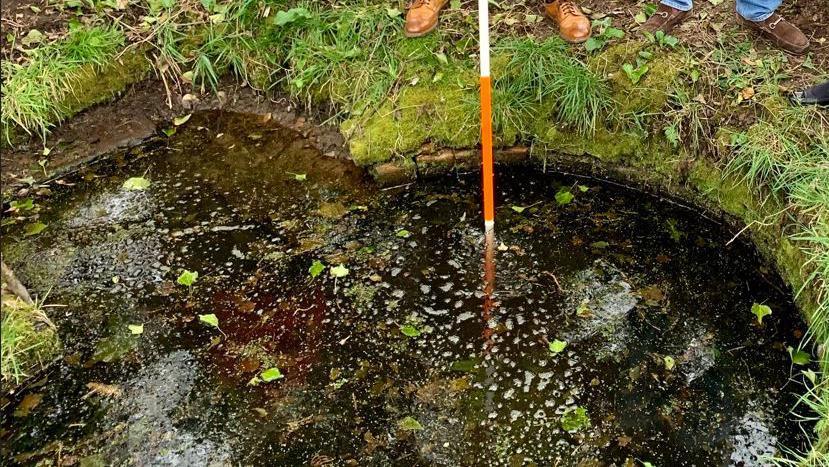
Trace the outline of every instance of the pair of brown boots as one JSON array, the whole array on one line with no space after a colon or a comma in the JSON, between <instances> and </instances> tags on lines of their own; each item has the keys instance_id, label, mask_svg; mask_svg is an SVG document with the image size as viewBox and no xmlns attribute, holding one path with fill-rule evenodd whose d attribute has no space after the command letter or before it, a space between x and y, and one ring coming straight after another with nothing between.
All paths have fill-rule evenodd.
<instances>
[{"instance_id":1,"label":"pair of brown boots","mask_svg":"<svg viewBox=\"0 0 829 467\"><path fill-rule=\"evenodd\" d=\"M591 25L590 21L573 1L567 0L556 0L545 5L545 15L559 25L560 36L566 41L573 43L580 43L586 41L591 36ZM438 24L438 16L441 9L445 7L449 0L414 0L410 5L406 18L405 33L407 37L419 37L427 34L436 28Z\"/></svg>"},{"instance_id":2,"label":"pair of brown boots","mask_svg":"<svg viewBox=\"0 0 829 467\"><path fill-rule=\"evenodd\" d=\"M809 47L809 41L807 37L798 27L784 19L781 15L775 13L765 21L751 21L740 18L745 25L753 29L785 51L797 55L805 53ZM643 25L643 30L652 33L659 31L669 33L690 15L691 11L684 11L665 5L660 5L655 13Z\"/></svg>"}]
</instances>

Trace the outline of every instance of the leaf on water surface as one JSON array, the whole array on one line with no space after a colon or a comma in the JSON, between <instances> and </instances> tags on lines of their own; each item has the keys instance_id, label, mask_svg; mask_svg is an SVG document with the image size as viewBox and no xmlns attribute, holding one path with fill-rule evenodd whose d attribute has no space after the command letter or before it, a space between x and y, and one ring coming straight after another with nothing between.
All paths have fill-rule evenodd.
<instances>
[{"instance_id":1,"label":"leaf on water surface","mask_svg":"<svg viewBox=\"0 0 829 467\"><path fill-rule=\"evenodd\" d=\"M595 249L605 249L609 247L609 243L605 241L599 241L591 243L591 247Z\"/></svg>"},{"instance_id":2,"label":"leaf on water surface","mask_svg":"<svg viewBox=\"0 0 829 467\"><path fill-rule=\"evenodd\" d=\"M402 238L408 238L411 234L412 233L405 229L400 229L402 230L397 231L396 236Z\"/></svg>"},{"instance_id":3,"label":"leaf on water surface","mask_svg":"<svg viewBox=\"0 0 829 467\"><path fill-rule=\"evenodd\" d=\"M567 347L567 342L556 339L548 343L548 347L550 352L555 355L563 351Z\"/></svg>"},{"instance_id":4,"label":"leaf on water surface","mask_svg":"<svg viewBox=\"0 0 829 467\"><path fill-rule=\"evenodd\" d=\"M664 359L663 357L665 368L669 371L670 371L674 368L676 363L674 358L670 356L664 356Z\"/></svg>"},{"instance_id":5,"label":"leaf on water surface","mask_svg":"<svg viewBox=\"0 0 829 467\"><path fill-rule=\"evenodd\" d=\"M297 173L293 174L295 180L298 181L306 181L307 179L307 174L305 173Z\"/></svg>"},{"instance_id":6,"label":"leaf on water surface","mask_svg":"<svg viewBox=\"0 0 829 467\"><path fill-rule=\"evenodd\" d=\"M578 185L579 190L583 193L589 191L590 187L583 185Z\"/></svg>"},{"instance_id":7,"label":"leaf on water surface","mask_svg":"<svg viewBox=\"0 0 829 467\"><path fill-rule=\"evenodd\" d=\"M163 129L162 130L162 131L165 135L169 137L173 136L176 132L177 131L175 127L171 127L173 128Z\"/></svg>"},{"instance_id":8,"label":"leaf on water surface","mask_svg":"<svg viewBox=\"0 0 829 467\"><path fill-rule=\"evenodd\" d=\"M184 124L185 123L191 118L192 114L187 114L187 115L176 117L173 119L173 123L175 126L179 126Z\"/></svg>"},{"instance_id":9,"label":"leaf on water surface","mask_svg":"<svg viewBox=\"0 0 829 467\"><path fill-rule=\"evenodd\" d=\"M522 213L528 208L524 207L513 205L512 207L511 205L511 209L517 213Z\"/></svg>"},{"instance_id":10,"label":"leaf on water surface","mask_svg":"<svg viewBox=\"0 0 829 467\"><path fill-rule=\"evenodd\" d=\"M576 407L573 409L569 410L562 415L560 420L562 428L567 432L577 431L590 425L590 420L584 407Z\"/></svg>"},{"instance_id":11,"label":"leaf on water surface","mask_svg":"<svg viewBox=\"0 0 829 467\"><path fill-rule=\"evenodd\" d=\"M199 276L198 272L189 271L184 269L177 279L177 283L189 287L195 283Z\"/></svg>"},{"instance_id":12,"label":"leaf on water surface","mask_svg":"<svg viewBox=\"0 0 829 467\"><path fill-rule=\"evenodd\" d=\"M330 269L330 274L331 276L336 278L340 278L344 277L348 275L349 271L343 264L341 264L335 267L332 266Z\"/></svg>"},{"instance_id":13,"label":"leaf on water surface","mask_svg":"<svg viewBox=\"0 0 829 467\"><path fill-rule=\"evenodd\" d=\"M324 271L325 267L324 263L318 260L314 260L308 271L311 277L315 278Z\"/></svg>"},{"instance_id":14,"label":"leaf on water surface","mask_svg":"<svg viewBox=\"0 0 829 467\"><path fill-rule=\"evenodd\" d=\"M30 210L34 208L34 201L30 198L26 198L28 199L11 201L10 204L10 210L19 212L20 211L24 211Z\"/></svg>"},{"instance_id":15,"label":"leaf on water surface","mask_svg":"<svg viewBox=\"0 0 829 467\"><path fill-rule=\"evenodd\" d=\"M136 324L132 324L128 325L128 328L133 335L138 335L143 334L144 330L144 326L143 324L139 324L135 325Z\"/></svg>"},{"instance_id":16,"label":"leaf on water surface","mask_svg":"<svg viewBox=\"0 0 829 467\"><path fill-rule=\"evenodd\" d=\"M401 333L409 337L417 337L421 335L421 331L414 326L409 324L400 327L400 329Z\"/></svg>"},{"instance_id":17,"label":"leaf on water surface","mask_svg":"<svg viewBox=\"0 0 829 467\"><path fill-rule=\"evenodd\" d=\"M259 376L263 382L268 383L283 378L284 376L278 368L272 367L262 372Z\"/></svg>"},{"instance_id":18,"label":"leaf on water surface","mask_svg":"<svg viewBox=\"0 0 829 467\"><path fill-rule=\"evenodd\" d=\"M101 383L94 382L90 382L86 385L89 390L90 391L81 398L85 399L92 395L98 395L104 397L119 397L122 393L121 389L117 385L113 385Z\"/></svg>"},{"instance_id":19,"label":"leaf on water surface","mask_svg":"<svg viewBox=\"0 0 829 467\"><path fill-rule=\"evenodd\" d=\"M762 325L762 322L764 317L772 314L772 311L770 307L756 303L754 303L751 308L751 313L755 315L757 319L758 324Z\"/></svg>"},{"instance_id":20,"label":"leaf on water surface","mask_svg":"<svg viewBox=\"0 0 829 467\"><path fill-rule=\"evenodd\" d=\"M202 315L199 315L199 321L216 328L219 328L219 321L216 315L214 314L206 314Z\"/></svg>"},{"instance_id":21,"label":"leaf on water surface","mask_svg":"<svg viewBox=\"0 0 829 467\"><path fill-rule=\"evenodd\" d=\"M423 429L423 427L419 421L410 416L408 416L398 422L398 426L401 430L408 431L419 431Z\"/></svg>"},{"instance_id":22,"label":"leaf on water surface","mask_svg":"<svg viewBox=\"0 0 829 467\"><path fill-rule=\"evenodd\" d=\"M33 223L27 224L24 228L24 237L34 236L42 232L47 226L46 224L39 222L35 222L37 223Z\"/></svg>"},{"instance_id":23,"label":"leaf on water surface","mask_svg":"<svg viewBox=\"0 0 829 467\"><path fill-rule=\"evenodd\" d=\"M127 179L122 186L123 189L130 191L136 191L143 190L149 187L151 183L150 181L142 177L132 177Z\"/></svg>"},{"instance_id":24,"label":"leaf on water surface","mask_svg":"<svg viewBox=\"0 0 829 467\"><path fill-rule=\"evenodd\" d=\"M464 372L474 372L476 366L478 362L474 359L467 360L461 360L453 362L450 367L451 371Z\"/></svg>"},{"instance_id":25,"label":"leaf on water surface","mask_svg":"<svg viewBox=\"0 0 829 467\"><path fill-rule=\"evenodd\" d=\"M574 196L567 188L563 188L559 190L555 196L556 202L561 206L569 204L574 200Z\"/></svg>"},{"instance_id":26,"label":"leaf on water surface","mask_svg":"<svg viewBox=\"0 0 829 467\"><path fill-rule=\"evenodd\" d=\"M797 350L790 346L787 349L791 357L792 362L797 365L806 365L810 363L811 359L810 354L801 350L797 349Z\"/></svg>"}]
</instances>

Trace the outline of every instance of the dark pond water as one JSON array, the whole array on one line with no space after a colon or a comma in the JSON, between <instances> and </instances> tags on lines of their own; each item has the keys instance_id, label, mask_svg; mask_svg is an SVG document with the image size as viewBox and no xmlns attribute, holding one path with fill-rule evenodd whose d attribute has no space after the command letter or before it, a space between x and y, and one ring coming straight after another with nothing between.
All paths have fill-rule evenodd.
<instances>
[{"instance_id":1,"label":"dark pond water","mask_svg":"<svg viewBox=\"0 0 829 467\"><path fill-rule=\"evenodd\" d=\"M781 283L744 243L725 244L734 234L695 213L638 193L600 183L518 169L500 171L496 286L490 310L483 309L483 249L476 175L448 177L383 191L366 182L354 167L321 156L298 135L237 114L198 114L166 142L135 151L57 194L44 218L48 227L38 236L21 238L12 230L4 247L5 258L18 268L20 276L66 308L52 309L65 346L65 358L20 393L6 396L2 417L2 456L10 465L42 462L157 465L642 465L761 465L782 446L800 448L806 443L790 412L800 387L788 382L791 370L787 346L797 344L804 327ZM125 179L143 175L152 185L138 192L122 189ZM750 311L755 301L773 309L760 326ZM175 283L184 269L200 273L191 288ZM284 377L266 383L263 371L277 367ZM216 315L220 329L204 323L198 315ZM315 279L308 272L315 260L325 265ZM141 324L144 334L132 335L129 326Z\"/></svg>"}]
</instances>

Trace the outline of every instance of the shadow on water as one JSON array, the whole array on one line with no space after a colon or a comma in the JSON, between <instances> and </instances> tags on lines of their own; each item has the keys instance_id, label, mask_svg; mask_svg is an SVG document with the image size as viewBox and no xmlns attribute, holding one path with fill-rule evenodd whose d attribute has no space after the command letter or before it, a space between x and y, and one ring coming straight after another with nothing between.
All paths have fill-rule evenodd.
<instances>
[{"instance_id":1,"label":"shadow on water","mask_svg":"<svg viewBox=\"0 0 829 467\"><path fill-rule=\"evenodd\" d=\"M789 411L800 388L788 381L791 370L786 347L796 343L805 328L781 282L744 243L726 245L731 233L691 212L629 190L519 168L499 173L500 198L496 288L484 317L483 250L476 176L445 177L384 192L365 182L357 168L321 156L298 135L239 114L197 114L164 145L148 146L117 165L89 173L51 203L42 235L6 243L4 253L29 281L52 286L50 301L67 305L57 317L67 355L42 378L7 399L2 415L2 457L15 464L42 461L154 464L521 465L621 465L638 460L660 465L757 465L781 446L802 447L806 441ZM143 175L153 183L143 192L121 189L126 178ZM749 310L755 301L773 309L760 326ZM184 269L200 273L190 289L175 282ZM278 367L284 378L264 383L261 372ZM199 321L205 314L216 314L220 330ZM316 259L326 266L314 279L308 271ZM131 335L129 324L144 324L143 335Z\"/></svg>"}]
</instances>

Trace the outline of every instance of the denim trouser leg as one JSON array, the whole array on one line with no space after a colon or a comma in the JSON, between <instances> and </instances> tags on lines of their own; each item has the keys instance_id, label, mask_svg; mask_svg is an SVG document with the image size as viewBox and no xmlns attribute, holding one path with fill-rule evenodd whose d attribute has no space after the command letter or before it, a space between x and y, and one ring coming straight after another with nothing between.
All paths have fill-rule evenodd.
<instances>
[{"instance_id":1,"label":"denim trouser leg","mask_svg":"<svg viewBox=\"0 0 829 467\"><path fill-rule=\"evenodd\" d=\"M662 0L661 4L674 8L681 11L688 11L692 9L693 5L692 0ZM752 0L758 2L762 2L762 0Z\"/></svg>"},{"instance_id":2,"label":"denim trouser leg","mask_svg":"<svg viewBox=\"0 0 829 467\"><path fill-rule=\"evenodd\" d=\"M769 18L781 4L783 0L737 0L737 11L742 17L750 21L763 21Z\"/></svg>"}]
</instances>

